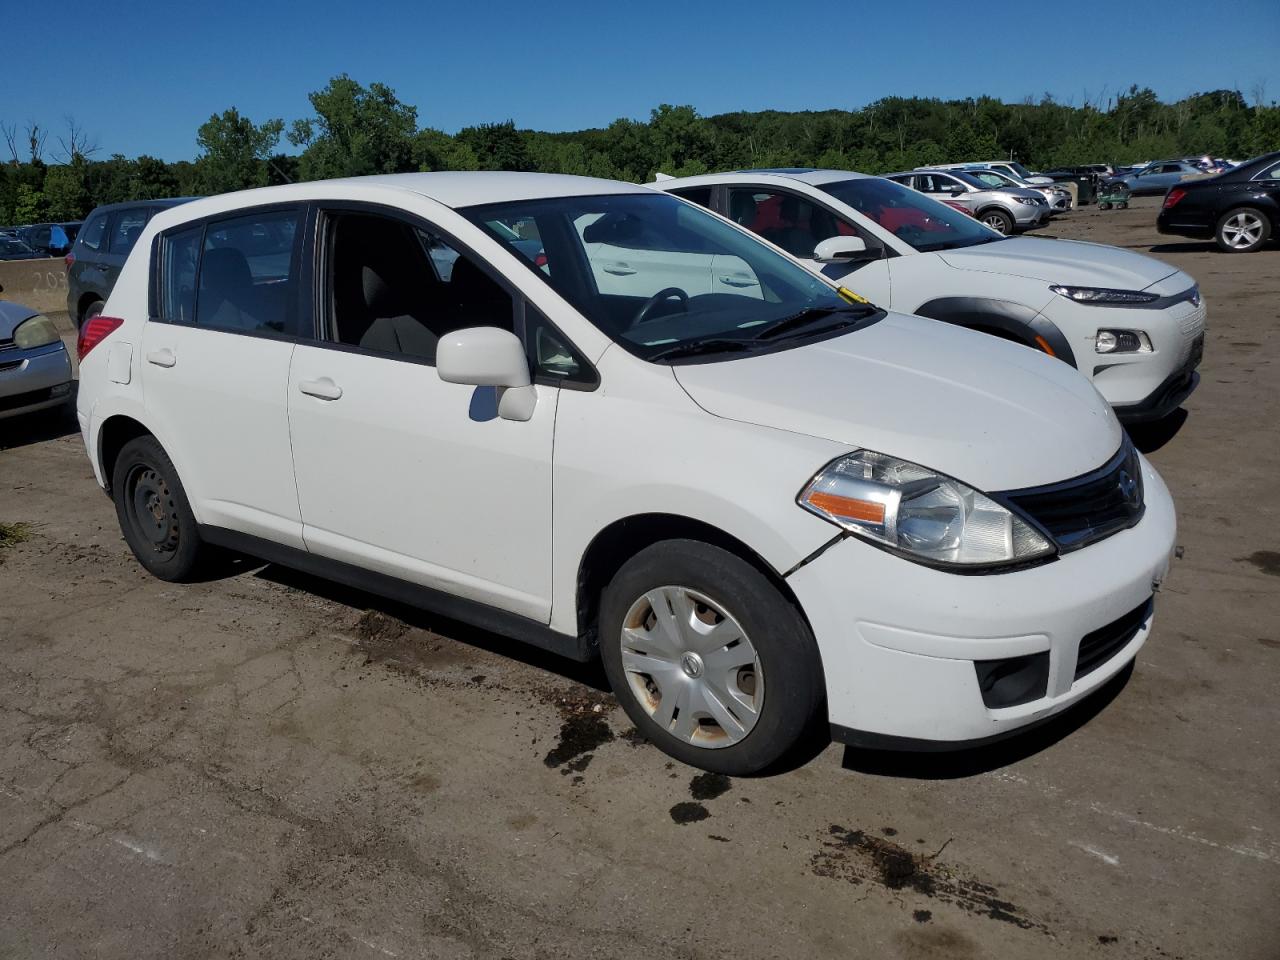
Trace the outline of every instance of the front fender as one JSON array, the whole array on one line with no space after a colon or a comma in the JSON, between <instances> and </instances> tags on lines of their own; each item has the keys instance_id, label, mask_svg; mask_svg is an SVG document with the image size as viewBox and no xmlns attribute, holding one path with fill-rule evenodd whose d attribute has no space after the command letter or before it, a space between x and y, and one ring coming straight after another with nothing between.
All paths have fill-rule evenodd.
<instances>
[{"instance_id":1,"label":"front fender","mask_svg":"<svg viewBox=\"0 0 1280 960\"><path fill-rule=\"evenodd\" d=\"M980 297L941 297L926 302L914 311L917 315L968 328L988 328L997 330L1031 346L1048 347L1047 352L1075 368L1076 361L1068 339L1054 323L1032 308L1018 302Z\"/></svg>"}]
</instances>

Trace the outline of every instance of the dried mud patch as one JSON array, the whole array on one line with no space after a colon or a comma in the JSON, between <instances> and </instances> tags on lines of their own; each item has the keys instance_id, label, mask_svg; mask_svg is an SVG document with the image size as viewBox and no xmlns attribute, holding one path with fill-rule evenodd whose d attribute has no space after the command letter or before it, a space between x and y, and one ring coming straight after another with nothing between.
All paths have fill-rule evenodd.
<instances>
[{"instance_id":1,"label":"dried mud patch","mask_svg":"<svg viewBox=\"0 0 1280 960\"><path fill-rule=\"evenodd\" d=\"M425 630L417 629L398 619L377 610L369 610L362 614L349 630L355 637L354 648L365 656L365 665L381 665L395 672L425 681L432 672L446 666L468 662L474 658L471 651L465 645Z\"/></svg>"},{"instance_id":2,"label":"dried mud patch","mask_svg":"<svg viewBox=\"0 0 1280 960\"><path fill-rule=\"evenodd\" d=\"M953 865L940 862L938 858L947 845L932 855L917 854L888 839L833 824L819 851L811 857L811 869L818 876L843 880L855 885L873 884L895 892L908 892L957 907L969 913L1009 923L1022 929L1050 933L1045 925L1033 919L1017 906L1001 897L997 889L968 875Z\"/></svg>"}]
</instances>

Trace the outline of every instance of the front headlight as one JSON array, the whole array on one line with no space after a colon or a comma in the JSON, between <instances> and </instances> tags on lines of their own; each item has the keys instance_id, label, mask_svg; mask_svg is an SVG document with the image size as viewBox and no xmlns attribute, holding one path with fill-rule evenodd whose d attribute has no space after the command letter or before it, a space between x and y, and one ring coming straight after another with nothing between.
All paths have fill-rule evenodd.
<instances>
[{"instance_id":1,"label":"front headlight","mask_svg":"<svg viewBox=\"0 0 1280 960\"><path fill-rule=\"evenodd\" d=\"M36 315L20 323L15 330L13 336L15 346L19 349L29 349L47 345L60 341L60 335L56 327L50 319L42 315Z\"/></svg>"},{"instance_id":2,"label":"front headlight","mask_svg":"<svg viewBox=\"0 0 1280 960\"><path fill-rule=\"evenodd\" d=\"M1078 303L1105 305L1130 305L1150 303L1160 298L1156 294L1144 292L1104 288L1095 288L1053 285L1049 287L1053 293Z\"/></svg>"},{"instance_id":3,"label":"front headlight","mask_svg":"<svg viewBox=\"0 0 1280 960\"><path fill-rule=\"evenodd\" d=\"M1042 202L1039 198L1019 197L1015 197L1013 198L1016 202L1028 205L1037 205Z\"/></svg>"},{"instance_id":4,"label":"front headlight","mask_svg":"<svg viewBox=\"0 0 1280 960\"><path fill-rule=\"evenodd\" d=\"M838 459L821 470L802 491L797 502L807 510L852 533L915 561L935 565L973 568L1023 562L1052 555L1055 547L1026 521L978 491L954 479L919 465L862 449Z\"/></svg>"}]
</instances>

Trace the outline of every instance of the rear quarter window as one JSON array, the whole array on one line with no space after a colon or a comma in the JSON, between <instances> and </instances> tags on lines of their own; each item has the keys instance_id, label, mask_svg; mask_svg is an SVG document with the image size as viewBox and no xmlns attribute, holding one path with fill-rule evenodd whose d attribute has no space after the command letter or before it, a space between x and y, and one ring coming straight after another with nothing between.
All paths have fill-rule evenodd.
<instances>
[{"instance_id":1,"label":"rear quarter window","mask_svg":"<svg viewBox=\"0 0 1280 960\"><path fill-rule=\"evenodd\" d=\"M107 215L103 214L91 218L85 225L80 232L78 239L80 245L86 248L97 251L101 248L105 236L108 219Z\"/></svg>"}]
</instances>

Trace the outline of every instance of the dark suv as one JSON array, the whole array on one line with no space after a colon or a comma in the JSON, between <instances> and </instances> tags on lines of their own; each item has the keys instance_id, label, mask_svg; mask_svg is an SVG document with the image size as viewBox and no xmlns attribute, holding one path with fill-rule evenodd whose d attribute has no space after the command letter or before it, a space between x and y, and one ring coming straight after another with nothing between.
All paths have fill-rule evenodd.
<instances>
[{"instance_id":1,"label":"dark suv","mask_svg":"<svg viewBox=\"0 0 1280 960\"><path fill-rule=\"evenodd\" d=\"M66 259L68 287L67 309L72 320L79 326L87 319L100 313L130 251L149 220L157 212L195 198L182 198L136 201L100 206L93 210L85 221Z\"/></svg>"}]
</instances>

